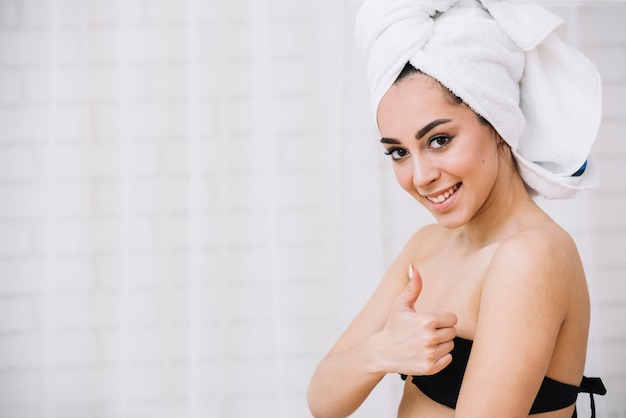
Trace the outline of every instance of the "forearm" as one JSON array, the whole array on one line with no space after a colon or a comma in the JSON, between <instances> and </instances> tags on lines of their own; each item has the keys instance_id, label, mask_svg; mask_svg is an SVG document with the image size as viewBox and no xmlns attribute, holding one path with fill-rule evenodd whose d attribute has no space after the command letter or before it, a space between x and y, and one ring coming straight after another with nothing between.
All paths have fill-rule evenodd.
<instances>
[{"instance_id":1,"label":"forearm","mask_svg":"<svg viewBox=\"0 0 626 418\"><path fill-rule=\"evenodd\" d=\"M309 385L307 396L308 403L313 416L317 418L344 418L353 413L363 402L374 388L386 374L381 365L376 342L378 336L373 336L364 342L348 350L328 354L319 364Z\"/></svg>"}]
</instances>

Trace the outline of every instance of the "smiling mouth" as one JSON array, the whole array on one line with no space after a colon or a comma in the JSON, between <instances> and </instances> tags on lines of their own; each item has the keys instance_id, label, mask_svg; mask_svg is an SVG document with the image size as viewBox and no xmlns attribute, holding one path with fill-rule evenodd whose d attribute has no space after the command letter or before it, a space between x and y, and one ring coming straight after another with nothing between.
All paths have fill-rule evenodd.
<instances>
[{"instance_id":1,"label":"smiling mouth","mask_svg":"<svg viewBox=\"0 0 626 418\"><path fill-rule=\"evenodd\" d=\"M441 194L437 196L425 196L430 202L435 203L437 204L442 203L452 196L459 188L461 183L457 183L452 187L448 190Z\"/></svg>"}]
</instances>

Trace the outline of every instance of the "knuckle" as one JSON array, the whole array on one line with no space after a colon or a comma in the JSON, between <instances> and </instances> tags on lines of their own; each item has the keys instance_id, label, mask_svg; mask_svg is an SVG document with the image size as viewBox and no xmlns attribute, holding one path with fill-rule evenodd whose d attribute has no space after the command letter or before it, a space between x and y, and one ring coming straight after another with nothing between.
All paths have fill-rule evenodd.
<instances>
[{"instance_id":1,"label":"knuckle","mask_svg":"<svg viewBox=\"0 0 626 418\"><path fill-rule=\"evenodd\" d=\"M420 317L420 325L424 328L434 329L436 325L436 318L434 314L421 314Z\"/></svg>"},{"instance_id":2,"label":"knuckle","mask_svg":"<svg viewBox=\"0 0 626 418\"><path fill-rule=\"evenodd\" d=\"M431 347L425 347L424 349L423 356L425 361L429 364L434 364L438 358L437 353L434 347L430 346Z\"/></svg>"},{"instance_id":3,"label":"knuckle","mask_svg":"<svg viewBox=\"0 0 626 418\"><path fill-rule=\"evenodd\" d=\"M440 371L438 367L433 363L429 363L424 372L425 375L432 375L437 373Z\"/></svg>"},{"instance_id":4,"label":"knuckle","mask_svg":"<svg viewBox=\"0 0 626 418\"><path fill-rule=\"evenodd\" d=\"M434 352L434 348L438 345L434 335L431 333L427 333L429 334L424 335L422 341L423 344L428 353L430 353Z\"/></svg>"}]
</instances>

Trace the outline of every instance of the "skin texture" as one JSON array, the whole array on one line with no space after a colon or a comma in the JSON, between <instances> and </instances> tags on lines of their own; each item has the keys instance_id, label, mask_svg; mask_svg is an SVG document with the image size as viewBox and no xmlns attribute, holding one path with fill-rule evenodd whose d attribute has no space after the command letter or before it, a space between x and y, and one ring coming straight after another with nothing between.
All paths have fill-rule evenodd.
<instances>
[{"instance_id":1,"label":"skin texture","mask_svg":"<svg viewBox=\"0 0 626 418\"><path fill-rule=\"evenodd\" d=\"M529 196L513 162L509 148L489 125L482 123L466 105L451 103L434 81L424 74L413 74L394 84L381 101L378 111L378 122L384 148L390 155L397 180L402 188L433 214L438 224L426 226L415 233L392 264L368 302L318 366L310 383L307 397L312 414L316 418L346 417L357 409L380 380L389 373L430 375L449 365L454 335L475 341L455 411L426 398L407 378L397 417L510 417L526 417L544 376L573 385L580 384L584 368L589 320L588 292L581 262L576 247L569 235L544 213ZM573 406L533 417L570 418ZM441 203L432 202L451 192L451 196ZM407 272L410 264L415 267L412 277Z\"/></svg>"}]
</instances>

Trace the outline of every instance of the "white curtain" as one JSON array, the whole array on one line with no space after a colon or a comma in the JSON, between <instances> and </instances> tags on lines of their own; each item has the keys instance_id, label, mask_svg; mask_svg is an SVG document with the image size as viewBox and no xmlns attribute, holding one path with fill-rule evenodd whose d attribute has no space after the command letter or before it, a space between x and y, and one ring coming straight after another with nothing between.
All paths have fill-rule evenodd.
<instances>
[{"instance_id":1,"label":"white curtain","mask_svg":"<svg viewBox=\"0 0 626 418\"><path fill-rule=\"evenodd\" d=\"M353 22L358 0L0 0L0 416L25 418L210 417L310 417L304 396L313 368L370 295L389 262L416 228L432 219L399 190L377 140L369 108L364 64L353 43ZM390 376L355 417L394 416L400 381ZM556 204L550 208L586 243L592 226ZM577 206L583 219L593 218L593 207L585 197ZM599 347L590 362L596 370L604 370ZM583 255L592 260L591 248L583 244ZM626 411L624 403L613 405L613 411Z\"/></svg>"}]
</instances>

